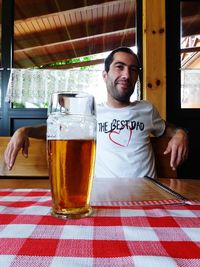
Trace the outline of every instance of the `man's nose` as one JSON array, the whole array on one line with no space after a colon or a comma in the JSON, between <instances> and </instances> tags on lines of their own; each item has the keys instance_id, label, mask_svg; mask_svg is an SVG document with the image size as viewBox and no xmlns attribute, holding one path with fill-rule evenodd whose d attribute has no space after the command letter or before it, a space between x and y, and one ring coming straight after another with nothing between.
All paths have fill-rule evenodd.
<instances>
[{"instance_id":1,"label":"man's nose","mask_svg":"<svg viewBox=\"0 0 200 267\"><path fill-rule=\"evenodd\" d=\"M128 68L124 68L122 75L123 78L130 79L130 70Z\"/></svg>"}]
</instances>

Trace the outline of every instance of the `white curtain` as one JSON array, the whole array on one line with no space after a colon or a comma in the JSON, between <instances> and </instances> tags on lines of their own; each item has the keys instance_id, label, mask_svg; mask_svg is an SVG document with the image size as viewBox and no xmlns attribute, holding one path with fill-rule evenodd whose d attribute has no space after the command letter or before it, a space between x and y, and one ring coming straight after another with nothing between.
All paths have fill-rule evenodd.
<instances>
[{"instance_id":1,"label":"white curtain","mask_svg":"<svg viewBox=\"0 0 200 267\"><path fill-rule=\"evenodd\" d=\"M181 72L181 107L184 108L200 108L200 69L182 69Z\"/></svg>"},{"instance_id":2,"label":"white curtain","mask_svg":"<svg viewBox=\"0 0 200 267\"><path fill-rule=\"evenodd\" d=\"M48 104L49 97L53 92L68 91L85 91L91 93L91 89L94 92L101 89L101 86L105 86L101 75L102 71L98 70L60 70L38 69L12 69L11 72L7 90L6 101L10 102L25 103L27 102L35 104Z\"/></svg>"}]
</instances>

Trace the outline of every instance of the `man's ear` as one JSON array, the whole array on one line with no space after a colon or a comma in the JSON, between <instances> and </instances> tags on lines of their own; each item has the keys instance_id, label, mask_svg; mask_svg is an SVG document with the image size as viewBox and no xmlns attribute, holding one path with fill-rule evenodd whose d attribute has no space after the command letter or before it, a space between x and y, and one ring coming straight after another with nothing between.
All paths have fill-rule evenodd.
<instances>
[{"instance_id":1,"label":"man's ear","mask_svg":"<svg viewBox=\"0 0 200 267\"><path fill-rule=\"evenodd\" d=\"M102 72L102 76L104 80L105 82L107 78L107 74L108 75L106 71L105 70Z\"/></svg>"}]
</instances>

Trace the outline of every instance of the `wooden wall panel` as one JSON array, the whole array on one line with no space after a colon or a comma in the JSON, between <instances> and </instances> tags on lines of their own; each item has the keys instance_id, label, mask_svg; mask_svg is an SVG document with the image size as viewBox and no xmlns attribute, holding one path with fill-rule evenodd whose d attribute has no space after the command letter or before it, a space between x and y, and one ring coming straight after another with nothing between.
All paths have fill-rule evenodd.
<instances>
[{"instance_id":1,"label":"wooden wall panel","mask_svg":"<svg viewBox=\"0 0 200 267\"><path fill-rule=\"evenodd\" d=\"M148 100L156 106L160 113L163 118L166 118L166 40L165 9L165 0L143 0L143 93L144 99Z\"/></svg>"}]
</instances>

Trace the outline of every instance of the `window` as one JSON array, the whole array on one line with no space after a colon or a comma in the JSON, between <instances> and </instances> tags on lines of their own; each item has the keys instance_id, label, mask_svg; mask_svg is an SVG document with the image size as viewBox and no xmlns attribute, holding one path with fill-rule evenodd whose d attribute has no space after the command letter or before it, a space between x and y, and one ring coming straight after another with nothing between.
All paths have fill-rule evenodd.
<instances>
[{"instance_id":1,"label":"window","mask_svg":"<svg viewBox=\"0 0 200 267\"><path fill-rule=\"evenodd\" d=\"M33 85L39 83L43 90L47 83L43 86L38 78L34 80L34 75L29 79L26 73L48 71L54 73L64 71L73 71L74 74L80 68L82 69L86 67L93 72L99 73L99 78L103 67L99 67L103 62L106 53L119 46L137 47L137 43L141 43L142 27L136 27L136 12L142 13L142 8L141 1L133 0L122 0L118 1L108 0L97 0L79 1L69 0L65 1L61 0L0 0L2 3L2 56L4 64L2 71L2 83L1 98L0 119L0 134L7 135L12 135L15 130L21 126L45 123L47 116L47 100L41 102L41 96L45 97L45 91L40 91L37 96ZM102 93L102 86L96 80L97 86L90 86L90 93L96 94L97 103L103 98ZM15 98L14 91L8 91L8 84L12 83L14 74L18 75L14 88L19 98ZM142 15L137 16L137 24L142 25ZM9 99L13 98L11 102L5 102L5 98ZM141 47L139 44L138 49L141 56ZM29 94L30 91L33 93L31 98ZM33 84L29 87L31 80ZM20 98L20 93L24 98ZM27 94L29 99L26 101Z\"/></svg>"},{"instance_id":2,"label":"window","mask_svg":"<svg viewBox=\"0 0 200 267\"><path fill-rule=\"evenodd\" d=\"M180 6L181 8L181 108L200 108L200 1L183 1Z\"/></svg>"},{"instance_id":3,"label":"window","mask_svg":"<svg viewBox=\"0 0 200 267\"><path fill-rule=\"evenodd\" d=\"M13 107L18 108L28 107L32 108L41 107L46 107L47 103L46 98L41 104L42 96L47 96L53 90L47 89L54 86L54 82L60 89L67 90L70 88L87 91L96 96L96 101L99 102L105 100L106 92L102 77L102 64L105 57L105 53L119 46L127 46L131 47L136 46L136 0L106 1L92 0L86 5L87 1L78 1L48 0L48 6L46 0L15 0L14 41L14 68L16 68L16 73L14 73L16 98ZM62 76L69 80L59 86ZM31 77L31 71L24 71L28 68L32 68L33 77ZM47 79L42 79L43 75L40 73L45 73ZM74 73L74 79L70 78ZM58 75L58 81L54 80Z\"/></svg>"}]
</instances>

